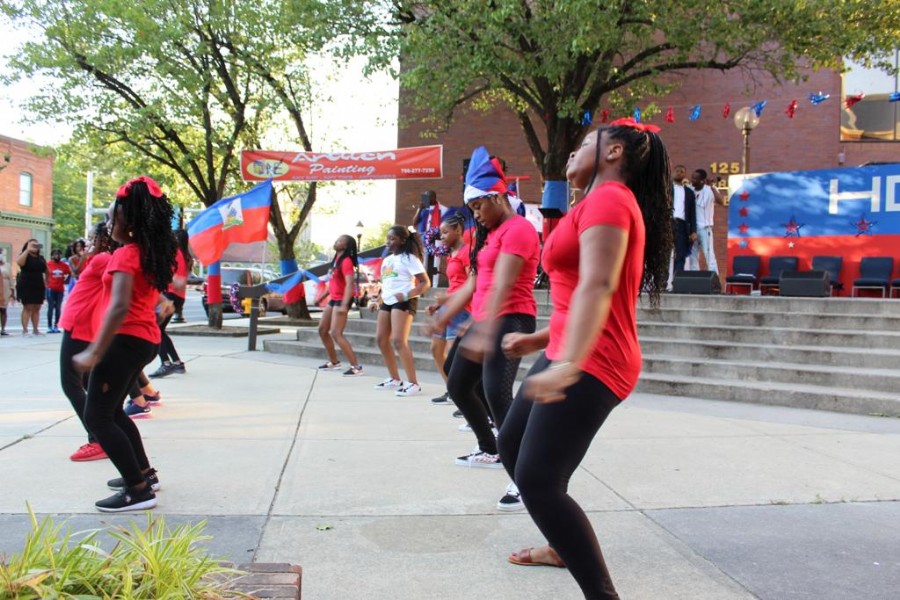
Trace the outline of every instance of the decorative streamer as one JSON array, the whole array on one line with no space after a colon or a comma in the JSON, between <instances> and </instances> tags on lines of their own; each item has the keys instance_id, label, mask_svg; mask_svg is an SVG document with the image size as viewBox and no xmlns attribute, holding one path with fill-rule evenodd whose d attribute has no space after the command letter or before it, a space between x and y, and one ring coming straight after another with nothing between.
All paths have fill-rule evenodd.
<instances>
[{"instance_id":1,"label":"decorative streamer","mask_svg":"<svg viewBox=\"0 0 900 600\"><path fill-rule=\"evenodd\" d=\"M665 122L668 123L674 123L675 119L674 108L670 107L667 110L665 117Z\"/></svg>"},{"instance_id":2,"label":"decorative streamer","mask_svg":"<svg viewBox=\"0 0 900 600\"><path fill-rule=\"evenodd\" d=\"M895 102L900 101L900 92L894 92L890 94L889 93L888 100L890 102Z\"/></svg>"},{"instance_id":3,"label":"decorative streamer","mask_svg":"<svg viewBox=\"0 0 900 600\"><path fill-rule=\"evenodd\" d=\"M793 119L796 111L798 107L798 100L793 100L788 106L785 111L785 112L789 118Z\"/></svg>"},{"instance_id":4,"label":"decorative streamer","mask_svg":"<svg viewBox=\"0 0 900 600\"><path fill-rule=\"evenodd\" d=\"M610 110L608 109L602 109L600 112L600 123L607 123L609 119L610 114Z\"/></svg>"},{"instance_id":5,"label":"decorative streamer","mask_svg":"<svg viewBox=\"0 0 900 600\"><path fill-rule=\"evenodd\" d=\"M636 123L640 123L641 122L641 118L642 112L640 108L635 106L634 111L634 119Z\"/></svg>"},{"instance_id":6,"label":"decorative streamer","mask_svg":"<svg viewBox=\"0 0 900 600\"><path fill-rule=\"evenodd\" d=\"M702 106L699 103L691 108L691 112L689 118L690 121L695 121L699 119L701 115Z\"/></svg>"},{"instance_id":7,"label":"decorative streamer","mask_svg":"<svg viewBox=\"0 0 900 600\"><path fill-rule=\"evenodd\" d=\"M757 117L760 117L768 101L759 101L751 106L752 110L753 110Z\"/></svg>"},{"instance_id":8,"label":"decorative streamer","mask_svg":"<svg viewBox=\"0 0 900 600\"><path fill-rule=\"evenodd\" d=\"M852 107L863 99L865 95L861 93L853 95L847 96L845 100L845 105L848 109Z\"/></svg>"},{"instance_id":9,"label":"decorative streamer","mask_svg":"<svg viewBox=\"0 0 900 600\"><path fill-rule=\"evenodd\" d=\"M731 108L730 103L726 103L723 108L722 111L722 117L724 118L728 118L729 114L730 116Z\"/></svg>"},{"instance_id":10,"label":"decorative streamer","mask_svg":"<svg viewBox=\"0 0 900 600\"><path fill-rule=\"evenodd\" d=\"M581 124L585 126L588 126L592 124L592 119L591 112L589 111L585 111L583 115L581 120Z\"/></svg>"},{"instance_id":11,"label":"decorative streamer","mask_svg":"<svg viewBox=\"0 0 900 600\"><path fill-rule=\"evenodd\" d=\"M809 101L815 106L817 106L830 98L830 95L819 92L818 94L811 93L809 96Z\"/></svg>"}]
</instances>

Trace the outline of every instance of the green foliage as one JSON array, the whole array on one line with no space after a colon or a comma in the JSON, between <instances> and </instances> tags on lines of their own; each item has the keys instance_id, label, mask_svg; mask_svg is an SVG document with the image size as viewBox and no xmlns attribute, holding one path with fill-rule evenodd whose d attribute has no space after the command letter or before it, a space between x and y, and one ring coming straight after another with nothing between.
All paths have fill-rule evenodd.
<instances>
[{"instance_id":1,"label":"green foliage","mask_svg":"<svg viewBox=\"0 0 900 600\"><path fill-rule=\"evenodd\" d=\"M805 67L840 67L842 55L883 67L889 51L896 46L900 28L900 3L893 1L845 0L730 0L713 5L700 0L645 0L639 1L603 0L395 0L392 9L397 27L392 28L376 22L364 22L365 33L381 41L373 58L377 66L387 67L396 52L403 57L402 81L416 107L442 124L455 110L471 101L478 110L504 104L516 111L533 156L547 179L562 179L567 155L588 128L580 122L584 112L594 113L602 102L624 114L645 98L664 96L678 86L691 71L742 69L750 84L762 73L784 82L802 77Z\"/></svg>"},{"instance_id":2,"label":"green foliage","mask_svg":"<svg viewBox=\"0 0 900 600\"><path fill-rule=\"evenodd\" d=\"M246 598L244 594L227 590L228 579L239 573L212 560L197 544L208 538L202 534L205 523L168 528L162 518L154 518L148 512L146 526L141 527L133 523L108 531L117 543L108 553L99 546L98 537L102 530L75 533L46 517L39 522L29 506L32 528L26 538L22 552L0 562L0 600L27 600L47 598L114 599L130 600L199 598L211 600L223 598Z\"/></svg>"}]
</instances>

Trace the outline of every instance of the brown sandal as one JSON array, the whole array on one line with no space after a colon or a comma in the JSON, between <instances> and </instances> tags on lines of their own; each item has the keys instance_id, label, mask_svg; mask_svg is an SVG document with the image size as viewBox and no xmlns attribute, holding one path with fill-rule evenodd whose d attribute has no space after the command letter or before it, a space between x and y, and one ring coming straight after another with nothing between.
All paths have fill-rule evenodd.
<instances>
[{"instance_id":1,"label":"brown sandal","mask_svg":"<svg viewBox=\"0 0 900 600\"><path fill-rule=\"evenodd\" d=\"M508 558L508 561L513 564L525 566L547 566L561 568L565 568L564 562L551 547L547 546L548 554L550 555L550 559L546 561L538 561L533 559L531 554L534 548L525 548L517 552L513 552Z\"/></svg>"}]
</instances>

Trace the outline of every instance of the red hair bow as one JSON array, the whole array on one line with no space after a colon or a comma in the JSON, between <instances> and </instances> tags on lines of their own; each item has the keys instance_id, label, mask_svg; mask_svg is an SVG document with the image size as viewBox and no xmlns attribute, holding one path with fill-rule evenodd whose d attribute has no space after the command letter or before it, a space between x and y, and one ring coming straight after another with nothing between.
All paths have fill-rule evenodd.
<instances>
[{"instance_id":1,"label":"red hair bow","mask_svg":"<svg viewBox=\"0 0 900 600\"><path fill-rule=\"evenodd\" d=\"M127 197L130 193L132 185L138 182L142 182L146 184L150 195L155 198L163 198L163 193L157 182L148 176L140 176L129 181L120 187L115 196L120 199Z\"/></svg>"},{"instance_id":2,"label":"red hair bow","mask_svg":"<svg viewBox=\"0 0 900 600\"><path fill-rule=\"evenodd\" d=\"M629 127L644 132L657 133L661 131L660 127L654 125L637 122L633 117L629 117L627 118L621 118L609 123L610 127L616 126Z\"/></svg>"}]
</instances>

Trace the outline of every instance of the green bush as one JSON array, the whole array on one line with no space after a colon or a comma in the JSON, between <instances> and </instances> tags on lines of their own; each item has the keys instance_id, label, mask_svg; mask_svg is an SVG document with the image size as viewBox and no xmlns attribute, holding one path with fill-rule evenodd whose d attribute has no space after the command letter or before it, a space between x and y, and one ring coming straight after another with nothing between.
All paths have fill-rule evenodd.
<instances>
[{"instance_id":1,"label":"green bush","mask_svg":"<svg viewBox=\"0 0 900 600\"><path fill-rule=\"evenodd\" d=\"M161 600L247 598L247 595L227 589L229 581L241 573L220 565L199 546L199 542L210 538L202 533L206 523L178 526L170 531L162 517L154 517L148 512L145 528L131 522L127 526L94 530L73 534L65 524L55 524L49 516L39 522L29 506L32 528L28 535L22 553L0 559L0 600L63 599L68 600L109 599L137 600L148 599ZM117 541L109 553L100 547L96 536L105 531Z\"/></svg>"}]
</instances>

